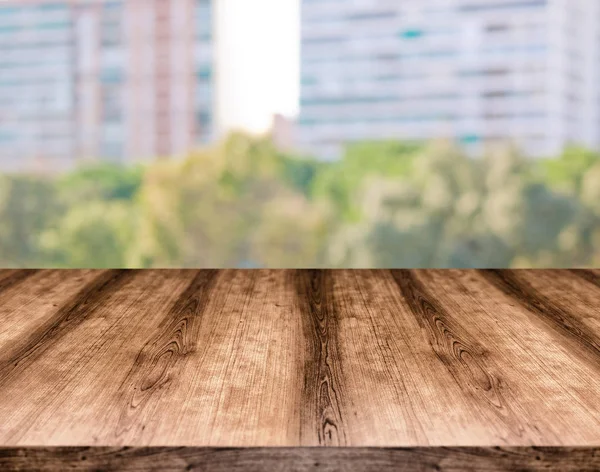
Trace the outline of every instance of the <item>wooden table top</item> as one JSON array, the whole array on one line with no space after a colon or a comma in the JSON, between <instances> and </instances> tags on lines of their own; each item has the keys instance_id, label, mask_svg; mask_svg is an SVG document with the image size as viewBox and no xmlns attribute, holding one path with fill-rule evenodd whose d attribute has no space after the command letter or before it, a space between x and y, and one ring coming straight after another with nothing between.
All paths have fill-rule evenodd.
<instances>
[{"instance_id":1,"label":"wooden table top","mask_svg":"<svg viewBox=\"0 0 600 472\"><path fill-rule=\"evenodd\" d=\"M331 446L404 448L403 455L424 447L443 458L460 445L475 456L523 454L535 464L576 446L580 468L600 466L600 270L138 270L4 270L0 272L0 447L0 467L13 467L26 456L65 449L44 449L63 446L76 455L87 450L87 461L96 451L133 451L146 447L189 447L185 454L208 448ZM354 450L331 448L313 453L352 454ZM449 463L438 460L438 470L450 470ZM387 463L380 456L378 471Z\"/></svg>"}]
</instances>

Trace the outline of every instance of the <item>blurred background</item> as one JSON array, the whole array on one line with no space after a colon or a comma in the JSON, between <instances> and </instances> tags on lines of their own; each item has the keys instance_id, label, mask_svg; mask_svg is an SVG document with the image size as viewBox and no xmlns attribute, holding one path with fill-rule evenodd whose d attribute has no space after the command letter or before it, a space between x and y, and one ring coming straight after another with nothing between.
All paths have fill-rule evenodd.
<instances>
[{"instance_id":1,"label":"blurred background","mask_svg":"<svg viewBox=\"0 0 600 472\"><path fill-rule=\"evenodd\" d=\"M0 0L0 267L600 267L600 1L587 0Z\"/></svg>"}]
</instances>

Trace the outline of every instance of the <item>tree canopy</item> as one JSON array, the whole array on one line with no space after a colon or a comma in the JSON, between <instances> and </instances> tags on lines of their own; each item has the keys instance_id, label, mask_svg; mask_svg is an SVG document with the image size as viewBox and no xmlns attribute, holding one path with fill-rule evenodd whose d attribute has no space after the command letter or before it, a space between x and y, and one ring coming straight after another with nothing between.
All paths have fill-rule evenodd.
<instances>
[{"instance_id":1,"label":"tree canopy","mask_svg":"<svg viewBox=\"0 0 600 472\"><path fill-rule=\"evenodd\" d=\"M469 157L453 142L411 143L392 141L357 143L349 147L341 160L330 162L284 153L275 148L268 138L235 133L212 147L192 152L185 159L162 160L144 166L126 167L106 163L85 167L55 178L26 175L0 176L0 256L3 267L469 267L539 267L592 266L600 264L600 154L580 148L568 148L558 157L542 160L527 159L514 148L497 149L480 157Z\"/></svg>"}]
</instances>

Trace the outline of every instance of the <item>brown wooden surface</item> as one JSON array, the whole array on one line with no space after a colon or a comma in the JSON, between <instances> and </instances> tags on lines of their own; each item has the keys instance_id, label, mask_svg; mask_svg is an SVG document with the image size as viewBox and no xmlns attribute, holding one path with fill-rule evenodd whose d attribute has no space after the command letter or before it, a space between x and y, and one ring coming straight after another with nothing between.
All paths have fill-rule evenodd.
<instances>
[{"instance_id":1,"label":"brown wooden surface","mask_svg":"<svg viewBox=\"0 0 600 472\"><path fill-rule=\"evenodd\" d=\"M434 447L408 448L218 448L120 448L90 447L68 448L58 447L54 448L22 448L0 449L0 470L85 471L160 471L261 472L266 471L299 472L319 471L324 472L344 471L359 472L482 472L542 470L546 472L597 472L600 468L600 451L596 448L467 448Z\"/></svg>"},{"instance_id":2,"label":"brown wooden surface","mask_svg":"<svg viewBox=\"0 0 600 472\"><path fill-rule=\"evenodd\" d=\"M600 271L339 270L254 270L44 271L0 270L0 448L0 466L27 456L50 458L52 447L143 448L159 446L201 448L218 448L326 446L411 448L428 447L443 460L441 470L450 470L447 454L497 456L495 447L556 447L553 453L597 465L600 445ZM341 456L367 450L385 463L391 457L415 457L414 449L324 449ZM261 451L184 449L186 454L258 457ZM509 456L540 463L530 449L503 449ZM297 454L310 462L319 449L299 449ZM567 455L565 447L587 447ZM435 449L462 446L481 449Z\"/></svg>"}]
</instances>

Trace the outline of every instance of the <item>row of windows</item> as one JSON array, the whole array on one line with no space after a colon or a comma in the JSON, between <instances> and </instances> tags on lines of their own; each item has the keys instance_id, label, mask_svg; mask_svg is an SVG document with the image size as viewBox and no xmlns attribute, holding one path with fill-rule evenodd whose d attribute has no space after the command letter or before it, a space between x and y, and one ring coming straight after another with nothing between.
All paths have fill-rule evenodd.
<instances>
[{"instance_id":1,"label":"row of windows","mask_svg":"<svg viewBox=\"0 0 600 472\"><path fill-rule=\"evenodd\" d=\"M42 50L46 53L51 53L53 48L62 51L68 48L66 47L71 45L71 41L68 37L60 41L54 40L40 41L37 37L34 41L28 42L8 42L0 46L1 47L0 52L5 53L28 51L30 50L38 52Z\"/></svg>"},{"instance_id":2,"label":"row of windows","mask_svg":"<svg viewBox=\"0 0 600 472\"><path fill-rule=\"evenodd\" d=\"M345 97L335 97L308 99L301 99L301 106L321 105L351 105L367 103L386 103L402 101L406 100L411 101L419 100L424 101L441 100L456 99L461 97L461 95L454 93L446 93L442 94L428 94L417 96L367 96L359 97L355 96Z\"/></svg>"},{"instance_id":3,"label":"row of windows","mask_svg":"<svg viewBox=\"0 0 600 472\"><path fill-rule=\"evenodd\" d=\"M62 100L59 102L51 99L45 100L33 100L29 99L26 101L20 97L13 99L0 99L0 106L6 107L3 111L3 113L8 112L15 115L24 116L31 116L32 120L37 121L37 117L40 115L46 115L61 116L69 114L74 108L72 101Z\"/></svg>"},{"instance_id":4,"label":"row of windows","mask_svg":"<svg viewBox=\"0 0 600 472\"><path fill-rule=\"evenodd\" d=\"M0 16L6 16L6 17L21 13L33 13L31 12L47 14L60 12L67 13L71 8L63 2L45 3L37 5L27 5L19 7L13 6L0 6ZM124 5L124 0L105 0L102 3L102 9L110 11L110 10L121 9Z\"/></svg>"},{"instance_id":5,"label":"row of windows","mask_svg":"<svg viewBox=\"0 0 600 472\"><path fill-rule=\"evenodd\" d=\"M62 68L68 68L72 65L71 61L62 59L64 60L59 61L52 57L41 57L35 62L0 62L0 70L13 69L36 69L43 68L47 66L54 66Z\"/></svg>"},{"instance_id":6,"label":"row of windows","mask_svg":"<svg viewBox=\"0 0 600 472\"><path fill-rule=\"evenodd\" d=\"M0 88L17 88L41 90L56 90L56 86L62 86L60 87L70 88L71 86L69 82L65 82L61 80L55 80L54 78L44 77L26 80L22 78L4 79L0 79Z\"/></svg>"},{"instance_id":7,"label":"row of windows","mask_svg":"<svg viewBox=\"0 0 600 472\"><path fill-rule=\"evenodd\" d=\"M22 51L44 49L48 44L48 48L56 47L71 48L74 46L73 37L70 30L58 30L53 32L29 31L24 34L11 36L11 35L0 35L0 51L13 52L18 52Z\"/></svg>"},{"instance_id":8,"label":"row of windows","mask_svg":"<svg viewBox=\"0 0 600 472\"><path fill-rule=\"evenodd\" d=\"M343 44L360 40L362 41L369 40L383 40L394 39L390 34L377 33L379 34L360 35L362 36L358 37L355 35L350 36L346 35L342 36L330 36L308 37L304 37L302 40L302 44L306 45L310 45L314 44L318 45L331 44ZM401 38L412 39L425 35L425 32L421 30L406 30L398 33L397 36Z\"/></svg>"},{"instance_id":9,"label":"row of windows","mask_svg":"<svg viewBox=\"0 0 600 472\"><path fill-rule=\"evenodd\" d=\"M407 116L385 117L379 116L366 119L361 117L320 118L306 117L300 117L299 123L301 126L314 125L340 124L349 125L367 123L411 123L437 121L452 121L458 119L458 115L446 115L433 114L429 115L413 115Z\"/></svg>"},{"instance_id":10,"label":"row of windows","mask_svg":"<svg viewBox=\"0 0 600 472\"><path fill-rule=\"evenodd\" d=\"M45 23L39 23L29 26L8 25L0 26L0 34L18 33L22 31L37 30L50 30L67 29L71 28L72 24L71 22L49 22Z\"/></svg>"},{"instance_id":11,"label":"row of windows","mask_svg":"<svg viewBox=\"0 0 600 472\"><path fill-rule=\"evenodd\" d=\"M305 57L302 63L309 64L325 64L348 63L367 60L393 61L418 60L426 60L438 58L458 58L462 56L462 52L453 48L454 49L434 50L410 53L370 54L355 55L331 57ZM489 56L496 55L510 56L513 55L533 55L538 56L547 52L547 46L540 44L535 44L531 45L494 47L486 47L479 50L480 54Z\"/></svg>"},{"instance_id":12,"label":"row of windows","mask_svg":"<svg viewBox=\"0 0 600 472\"><path fill-rule=\"evenodd\" d=\"M60 63L65 64L70 62L73 55L72 51L65 48L58 49L44 50L37 52L21 52L15 51L10 53L2 54L0 51L0 64L6 64L10 67L17 67L21 65L29 66L30 65L34 65L39 62L42 64L55 64Z\"/></svg>"},{"instance_id":13,"label":"row of windows","mask_svg":"<svg viewBox=\"0 0 600 472\"><path fill-rule=\"evenodd\" d=\"M445 28L437 28L433 30L426 30L419 28L410 28L400 30L394 34L390 33L373 32L368 34L361 33L360 35L354 34L350 35L336 36L303 37L302 43L306 45L311 44L339 44L359 40L378 40L376 39L387 40L397 38L408 40L412 40L424 37L438 37L452 35L459 33L460 29L447 27Z\"/></svg>"},{"instance_id":14,"label":"row of windows","mask_svg":"<svg viewBox=\"0 0 600 472\"><path fill-rule=\"evenodd\" d=\"M379 103L402 102L454 100L479 97L485 100L493 101L501 98L503 103L508 99L523 99L529 97L539 96L544 93L542 89L520 90L490 90L475 94L464 95L459 93L436 93L415 95L391 96L357 97L358 96L341 97L303 98L300 103L304 107L308 106L339 105L354 105L368 103Z\"/></svg>"},{"instance_id":15,"label":"row of windows","mask_svg":"<svg viewBox=\"0 0 600 472\"><path fill-rule=\"evenodd\" d=\"M47 132L47 131L34 130L33 133L12 132L6 131L0 131L0 143L6 144L21 141L42 141L46 142L51 141L62 141L66 142L70 141L72 137L72 133L68 132L56 133ZM200 135L207 137L211 135L212 116L208 113L200 113L196 115L196 120L200 128ZM122 144L122 140L116 140L112 139L103 141L106 143ZM116 123L112 121L109 123L105 121L105 126L112 126ZM109 129L105 128L105 136Z\"/></svg>"},{"instance_id":16,"label":"row of windows","mask_svg":"<svg viewBox=\"0 0 600 472\"><path fill-rule=\"evenodd\" d=\"M64 3L60 3L46 3L39 5L31 6L33 5L19 7L7 6L0 6L0 16L6 16L6 17L25 12L27 13L34 12L48 13L55 12L68 12L68 7Z\"/></svg>"},{"instance_id":17,"label":"row of windows","mask_svg":"<svg viewBox=\"0 0 600 472\"><path fill-rule=\"evenodd\" d=\"M100 81L105 84L116 84L124 82L126 78L125 72L120 69L106 69L100 72ZM196 74L200 82L209 82L212 78L212 67L207 65L201 67L197 70Z\"/></svg>"},{"instance_id":18,"label":"row of windows","mask_svg":"<svg viewBox=\"0 0 600 472\"><path fill-rule=\"evenodd\" d=\"M526 112L524 113L506 113L501 115L483 114L479 116L467 116L455 114L427 114L419 115L415 114L403 116L393 116L387 117L383 116L373 117L351 117L327 118L301 117L298 123L302 126L321 125L353 125L367 123L411 123L434 122L446 122L476 120L484 120L488 121L513 119L522 120L539 120L548 116L542 112Z\"/></svg>"},{"instance_id":19,"label":"row of windows","mask_svg":"<svg viewBox=\"0 0 600 472\"><path fill-rule=\"evenodd\" d=\"M466 12L474 12L500 10L521 9L541 8L546 7L548 3L547 0L528 0L524 1L499 1L484 3L464 4L459 6L458 10Z\"/></svg>"},{"instance_id":20,"label":"row of windows","mask_svg":"<svg viewBox=\"0 0 600 472\"><path fill-rule=\"evenodd\" d=\"M443 77L447 78L457 76L462 78L475 77L509 77L514 74L533 74L540 73L545 71L545 64L523 64L520 68L498 67L491 67L461 68L454 70L449 70L444 73L434 70L433 75L429 70L424 70L419 73L403 74L394 73L377 75L365 75L359 76L353 72L351 75L338 79L344 82L377 80L386 81L398 81L421 80L428 78ZM317 77L307 75L302 78L302 84L317 84ZM367 71L372 64L367 63ZM346 72L344 68L339 71ZM321 75L321 77L327 77L327 75ZM328 77L331 78L331 73Z\"/></svg>"},{"instance_id":21,"label":"row of windows","mask_svg":"<svg viewBox=\"0 0 600 472\"><path fill-rule=\"evenodd\" d=\"M72 66L72 62L68 60L57 61L56 58L47 57L43 60L39 58L36 63L30 62L4 62L0 61L0 70L21 70L25 69L29 70L50 65L63 67L66 70L70 70ZM27 79L21 78L11 78L9 79L4 77L0 79L0 86L5 87L15 87L27 85L36 85L40 83L45 83L53 78L39 76ZM125 70L116 68L102 69L99 74L99 80L103 83L110 84L123 82L125 79ZM208 65L200 67L197 71L197 77L202 81L210 81L213 76L212 66Z\"/></svg>"},{"instance_id":22,"label":"row of windows","mask_svg":"<svg viewBox=\"0 0 600 472\"><path fill-rule=\"evenodd\" d=\"M314 17L304 19L303 24L307 26L314 24L327 24L338 23L347 24L348 21L375 20L388 20L393 19L399 16L399 12L391 10L392 11L373 12L351 13L343 15L338 14L330 15L321 15Z\"/></svg>"},{"instance_id":23,"label":"row of windows","mask_svg":"<svg viewBox=\"0 0 600 472\"><path fill-rule=\"evenodd\" d=\"M420 53L403 54L399 53L379 54L367 54L348 56L326 57L308 57L304 58L303 63L308 64L322 64L349 63L367 60L396 61L418 59L428 59L434 57L454 57L458 56L458 52L455 50L440 50L436 51L427 51Z\"/></svg>"},{"instance_id":24,"label":"row of windows","mask_svg":"<svg viewBox=\"0 0 600 472\"><path fill-rule=\"evenodd\" d=\"M34 133L0 132L0 141L5 143L9 142L24 141L36 140L41 141L53 141L58 140L65 141L71 139L71 133L52 133L36 130Z\"/></svg>"},{"instance_id":25,"label":"row of windows","mask_svg":"<svg viewBox=\"0 0 600 472\"><path fill-rule=\"evenodd\" d=\"M501 1L470 4L463 4L456 6L449 6L440 8L430 9L425 13L430 16L432 13L439 14L449 14L453 12L465 13L488 12L499 10L512 10L539 9L547 6L547 0L526 0L524 1ZM348 13L344 15L319 15L305 20L305 24L315 24L343 20L351 21L372 20L380 20L396 18L403 15L400 9L393 10L373 12L368 11ZM308 4L316 3L322 4L327 2L319 1L303 0L303 3Z\"/></svg>"},{"instance_id":26,"label":"row of windows","mask_svg":"<svg viewBox=\"0 0 600 472\"><path fill-rule=\"evenodd\" d=\"M492 10L518 8L527 8L545 6L548 4L547 0L514 0L509 2L505 1L500 1L485 3L475 3L471 4L467 2L459 5L457 9L463 11L486 10ZM353 0L302 0L302 4L318 4L320 5L330 3L345 3L350 4ZM438 6L422 8L425 13L444 12L454 9L449 7L443 8Z\"/></svg>"},{"instance_id":27,"label":"row of windows","mask_svg":"<svg viewBox=\"0 0 600 472\"><path fill-rule=\"evenodd\" d=\"M385 74L381 75L374 75L376 76L364 75L360 76L354 75L350 78L338 79L339 83L348 84L348 85L373 82L388 83L397 83L413 81L417 80L421 81L427 78L423 75L391 74ZM306 86L318 85L324 82L313 76L303 76L301 80L301 85ZM330 80L324 81L329 82Z\"/></svg>"},{"instance_id":28,"label":"row of windows","mask_svg":"<svg viewBox=\"0 0 600 472\"><path fill-rule=\"evenodd\" d=\"M301 79L301 85L305 87L316 86L333 82L338 84L351 86L361 84L367 84L373 82L382 83L408 83L417 81L421 82L425 80L435 78L435 76L424 74L393 74L369 75L354 76L349 77L337 78L329 77L324 80L318 77L312 76L303 76ZM442 76L447 80L452 80L453 78L460 77L466 78L471 77L509 77L513 74L520 74L524 72L532 73L539 72L543 72L543 69L537 70L523 70L515 71L508 69L501 69L489 68L491 69L467 70L461 70ZM443 77L438 75L437 77Z\"/></svg>"}]
</instances>

